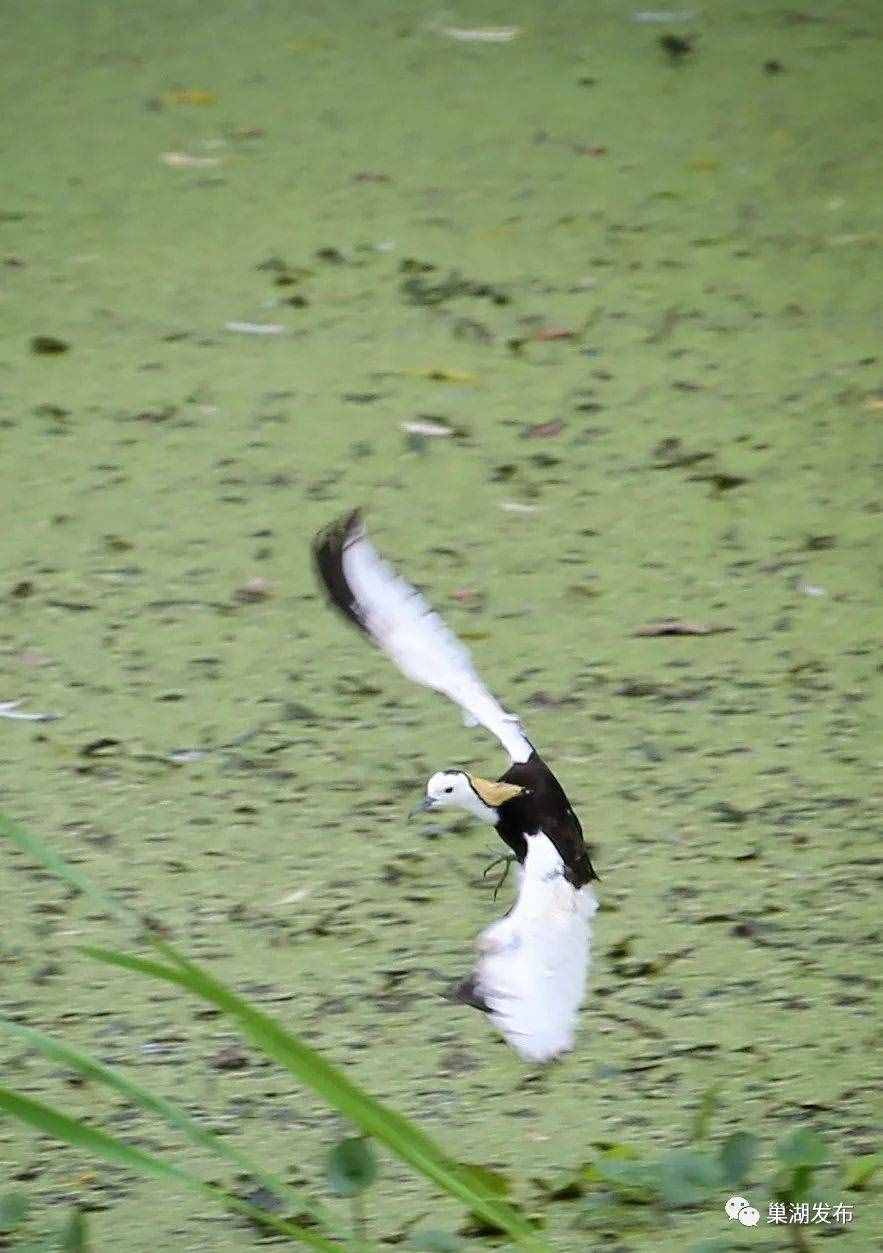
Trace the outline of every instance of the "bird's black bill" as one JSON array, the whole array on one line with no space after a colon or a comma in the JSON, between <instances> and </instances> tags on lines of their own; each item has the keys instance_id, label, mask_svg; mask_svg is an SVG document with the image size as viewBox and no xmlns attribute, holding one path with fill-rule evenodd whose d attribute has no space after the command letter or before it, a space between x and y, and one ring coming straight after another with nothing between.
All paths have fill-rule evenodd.
<instances>
[{"instance_id":1,"label":"bird's black bill","mask_svg":"<svg viewBox=\"0 0 883 1253\"><path fill-rule=\"evenodd\" d=\"M433 799L429 797L425 797L423 801L410 811L408 816L409 820L424 812L431 812L435 807L435 803Z\"/></svg>"}]
</instances>

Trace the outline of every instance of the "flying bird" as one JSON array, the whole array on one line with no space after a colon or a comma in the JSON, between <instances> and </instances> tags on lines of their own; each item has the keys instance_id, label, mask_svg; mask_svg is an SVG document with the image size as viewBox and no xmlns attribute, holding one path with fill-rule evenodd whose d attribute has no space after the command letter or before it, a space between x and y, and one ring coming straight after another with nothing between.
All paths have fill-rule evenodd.
<instances>
[{"instance_id":1,"label":"flying bird","mask_svg":"<svg viewBox=\"0 0 883 1253\"><path fill-rule=\"evenodd\" d=\"M352 511L320 533L312 545L317 573L333 605L356 627L370 638L409 679L440 692L460 707L467 726L481 724L498 739L509 757L509 767L497 781L460 769L444 769L430 776L419 812L458 808L493 826L518 864L518 896L511 910L479 935L474 973L457 987L456 999L484 1011L509 1044L526 1060L545 1063L572 1049L578 1012L583 1000L590 953L590 926L597 904L591 883L596 877L578 819L558 780L527 738L518 718L504 710L483 684L466 649L414 587L381 558L368 539L359 511Z\"/></svg>"}]
</instances>

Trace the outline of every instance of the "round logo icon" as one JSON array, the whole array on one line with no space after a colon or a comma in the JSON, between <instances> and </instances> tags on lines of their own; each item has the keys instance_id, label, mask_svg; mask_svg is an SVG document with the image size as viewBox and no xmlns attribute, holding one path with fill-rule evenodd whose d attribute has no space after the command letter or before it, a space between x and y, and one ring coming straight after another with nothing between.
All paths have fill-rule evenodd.
<instances>
[{"instance_id":1,"label":"round logo icon","mask_svg":"<svg viewBox=\"0 0 883 1253\"><path fill-rule=\"evenodd\" d=\"M738 1211L738 1218L739 1222L747 1227L752 1227L758 1224L760 1216L758 1210L750 1205L747 1205Z\"/></svg>"},{"instance_id":2,"label":"round logo icon","mask_svg":"<svg viewBox=\"0 0 883 1253\"><path fill-rule=\"evenodd\" d=\"M733 1220L740 1216L741 1211L751 1208L750 1203L747 1199L737 1196L733 1196L725 1203L725 1210L729 1219Z\"/></svg>"}]
</instances>

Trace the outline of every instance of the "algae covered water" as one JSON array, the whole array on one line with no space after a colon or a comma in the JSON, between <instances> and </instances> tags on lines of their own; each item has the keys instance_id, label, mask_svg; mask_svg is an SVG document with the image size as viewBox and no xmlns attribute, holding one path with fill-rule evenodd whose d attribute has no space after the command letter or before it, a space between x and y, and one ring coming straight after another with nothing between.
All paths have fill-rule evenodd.
<instances>
[{"instance_id":1,"label":"algae covered water","mask_svg":"<svg viewBox=\"0 0 883 1253\"><path fill-rule=\"evenodd\" d=\"M869 1248L880 1216L874 1188L848 1193L838 1166L873 1150L879 964L881 419L880 6L868 0L793 9L758 0L653 11L628 3L309 4L157 3L141 9L72 2L6 5L0 215L1 699L62 716L50 723L0 720L0 807L166 928L184 946L465 1158L503 1171L525 1206L543 1211L554 1248L684 1249L704 1238L747 1249L761 1234L734 1230L722 1207L587 1215L587 1197L547 1205L545 1189L611 1142L651 1150L683 1144L704 1094L718 1092L713 1135L740 1128L759 1135L764 1154L746 1190L766 1226L771 1150L794 1127L816 1128L831 1151L819 1198L855 1204L854 1242ZM481 873L496 850L489 832L457 821L411 826L404 820L435 768L467 764L490 776L502 763L495 743L431 694L414 689L332 617L313 586L308 542L320 525L362 503L378 545L430 594L498 696L520 714L579 809L602 881L590 996L576 1053L548 1073L525 1070L477 1016L442 995L469 968L472 937L501 911ZM2 850L1 1011L98 1053L321 1193L335 1119L192 1003L88 963L76 946L131 939L20 855ZM258 1240L250 1229L3 1121L0 1155L9 1186L30 1196L35 1231L75 1202L89 1208L95 1248L240 1250ZM2 1039L4 1083L201 1166L160 1124ZM455 1230L463 1216L386 1161L367 1218L378 1239L424 1225Z\"/></svg>"}]
</instances>

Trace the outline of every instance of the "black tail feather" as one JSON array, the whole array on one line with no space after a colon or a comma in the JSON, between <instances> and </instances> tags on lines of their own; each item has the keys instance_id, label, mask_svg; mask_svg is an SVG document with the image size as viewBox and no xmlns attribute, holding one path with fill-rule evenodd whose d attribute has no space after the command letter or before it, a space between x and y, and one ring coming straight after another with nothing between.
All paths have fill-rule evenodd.
<instances>
[{"instance_id":1,"label":"black tail feather","mask_svg":"<svg viewBox=\"0 0 883 1253\"><path fill-rule=\"evenodd\" d=\"M355 597L346 579L343 564L343 555L347 546L353 539L361 524L361 511L356 509L331 524L317 535L313 542L313 555L316 572L332 604L358 629L365 632L365 625L359 614Z\"/></svg>"}]
</instances>

